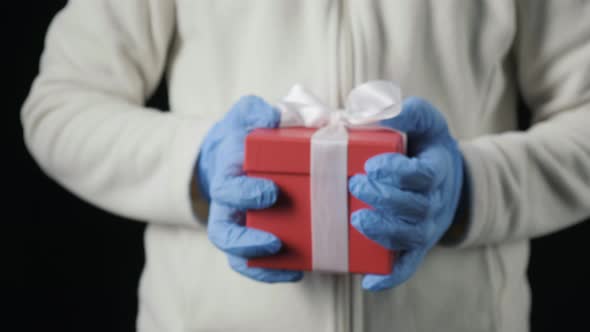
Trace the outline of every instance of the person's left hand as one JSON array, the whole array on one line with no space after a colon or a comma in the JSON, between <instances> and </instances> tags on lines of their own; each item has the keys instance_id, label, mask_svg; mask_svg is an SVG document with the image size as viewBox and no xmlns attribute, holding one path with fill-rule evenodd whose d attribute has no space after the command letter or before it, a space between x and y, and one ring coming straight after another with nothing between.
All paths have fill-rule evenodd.
<instances>
[{"instance_id":1,"label":"person's left hand","mask_svg":"<svg viewBox=\"0 0 590 332\"><path fill-rule=\"evenodd\" d=\"M456 141L451 135L443 115L427 102L418 98L408 98L404 103L402 111L397 117L381 121L382 125L407 133L409 145L409 157L396 153L386 153L370 158L365 164L366 175L358 173L349 180L349 190L354 196L372 206L375 209L364 209L354 212L351 219L352 225L368 238L389 249L398 251L398 258L390 275L365 275L362 284L363 288L369 290L381 290L394 287L402 283L412 276L423 260L426 254L441 238L453 221L461 194L463 182L463 160Z\"/></svg>"}]
</instances>

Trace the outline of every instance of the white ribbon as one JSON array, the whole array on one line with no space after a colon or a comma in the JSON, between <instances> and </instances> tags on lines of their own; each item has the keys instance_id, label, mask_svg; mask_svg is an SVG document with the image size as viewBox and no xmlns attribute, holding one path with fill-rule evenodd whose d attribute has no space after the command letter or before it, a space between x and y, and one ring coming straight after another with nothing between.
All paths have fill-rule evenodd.
<instances>
[{"instance_id":1,"label":"white ribbon","mask_svg":"<svg viewBox=\"0 0 590 332\"><path fill-rule=\"evenodd\" d=\"M348 141L347 128L376 129L380 120L393 117L400 113L402 99L400 87L389 81L370 81L359 86L352 90L347 98L344 109L333 109L299 85L295 85L277 106L281 113L280 127L309 127L320 128L311 137L310 190L312 241L312 265L314 270L337 272L348 272L349 263L348 252L348 206L347 145Z\"/></svg>"}]
</instances>

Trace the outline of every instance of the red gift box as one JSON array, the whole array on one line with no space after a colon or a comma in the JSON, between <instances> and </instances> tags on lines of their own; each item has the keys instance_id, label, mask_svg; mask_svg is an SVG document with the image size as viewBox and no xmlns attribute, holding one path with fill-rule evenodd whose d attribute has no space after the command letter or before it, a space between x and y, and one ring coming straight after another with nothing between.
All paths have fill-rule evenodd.
<instances>
[{"instance_id":1,"label":"red gift box","mask_svg":"<svg viewBox=\"0 0 590 332\"><path fill-rule=\"evenodd\" d=\"M246 139L244 170L248 176L266 178L275 182L279 188L280 192L277 203L268 209L246 211L246 226L270 232L282 240L282 250L276 255L250 259L247 266L294 270L313 270L312 257L312 233L310 202L310 141L317 128L297 128L259 129L249 134ZM349 130L348 135L348 143L347 147L348 159L347 172L349 177L358 173L364 173L364 162L374 155L390 152L405 153L404 137L400 133L386 130ZM392 270L394 253L370 240L360 233L348 222L348 272L355 273L389 274ZM348 206L349 220L352 212L369 206L348 193Z\"/></svg>"}]
</instances>

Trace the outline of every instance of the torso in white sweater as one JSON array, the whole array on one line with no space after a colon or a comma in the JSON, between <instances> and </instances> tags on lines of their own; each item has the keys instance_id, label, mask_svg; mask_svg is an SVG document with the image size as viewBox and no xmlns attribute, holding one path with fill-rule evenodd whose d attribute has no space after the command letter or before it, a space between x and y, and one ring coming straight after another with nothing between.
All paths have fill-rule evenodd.
<instances>
[{"instance_id":1,"label":"torso in white sweater","mask_svg":"<svg viewBox=\"0 0 590 332\"><path fill-rule=\"evenodd\" d=\"M151 331L527 331L529 294L525 273L528 257L528 238L565 227L589 215L590 141L590 20L590 3L575 1L451 1L211 0L107 0L103 1L73 1L56 17L49 31L41 71L21 114L28 147L45 172L86 201L118 214L151 223L146 234L147 264L141 281L139 330ZM398 81L406 94L426 97L445 114L465 156L472 183L470 228L465 238L454 247L435 247L412 280L391 291L369 293L361 291L358 277L309 274L298 284L269 285L254 282L231 271L224 256L207 241L205 223L192 214L188 187L201 140L211 125L243 94L257 94L274 103L295 83L300 83L336 107L353 86L373 78ZM168 79L171 112L163 113L142 106L165 72ZM535 124L528 132L514 133L519 93L533 112Z\"/></svg>"}]
</instances>

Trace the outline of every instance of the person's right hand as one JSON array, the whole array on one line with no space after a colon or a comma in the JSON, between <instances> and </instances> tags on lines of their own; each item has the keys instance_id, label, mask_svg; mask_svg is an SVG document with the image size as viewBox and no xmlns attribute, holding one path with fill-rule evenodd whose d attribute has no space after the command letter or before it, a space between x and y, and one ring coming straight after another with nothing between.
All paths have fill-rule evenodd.
<instances>
[{"instance_id":1,"label":"person's right hand","mask_svg":"<svg viewBox=\"0 0 590 332\"><path fill-rule=\"evenodd\" d=\"M227 254L230 266L236 271L252 279L268 283L298 281L303 277L303 272L247 267L247 258L276 254L281 247L281 242L276 236L263 231L244 227L245 210L266 208L274 204L278 195L278 188L271 180L248 177L243 174L242 167L244 159L245 138L250 131L257 128L277 128L281 117L278 111L259 97L245 96L234 104L226 116L209 131L202 145L197 164L197 178L201 191L210 202L208 222L208 237L215 246Z\"/></svg>"}]
</instances>

